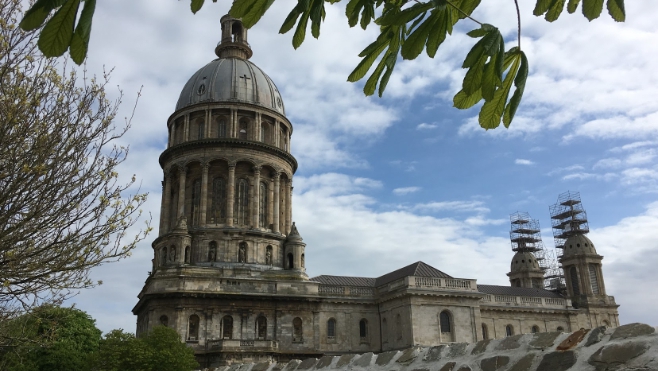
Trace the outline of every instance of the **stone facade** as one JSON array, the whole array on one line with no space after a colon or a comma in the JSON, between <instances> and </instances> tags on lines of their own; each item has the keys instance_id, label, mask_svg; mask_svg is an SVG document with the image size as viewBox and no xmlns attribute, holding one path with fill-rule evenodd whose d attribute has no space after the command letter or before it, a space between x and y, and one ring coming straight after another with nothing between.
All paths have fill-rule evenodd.
<instances>
[{"instance_id":1,"label":"stone facade","mask_svg":"<svg viewBox=\"0 0 658 371\"><path fill-rule=\"evenodd\" d=\"M247 33L238 19L222 17L222 39L215 51L219 57L198 71L185 86L174 112L168 120L169 142L159 161L164 173L159 235L153 243L153 266L132 312L137 316L137 334L145 333L158 324L175 328L205 367L240 362L281 361L345 353L392 352L418 345L429 346L512 337L519 334L618 326L617 305L605 291L601 262L592 243L583 236L568 241L561 262L567 274L567 291L563 294L543 289L540 284L543 274L531 252L517 253L512 260L509 286L478 285L475 279L455 278L420 261L376 278L329 276L308 277L305 268L305 244L292 220L292 180L298 164L290 152L293 127L286 116L282 99L272 80L247 59L253 54L247 42Z\"/></svg>"}]
</instances>

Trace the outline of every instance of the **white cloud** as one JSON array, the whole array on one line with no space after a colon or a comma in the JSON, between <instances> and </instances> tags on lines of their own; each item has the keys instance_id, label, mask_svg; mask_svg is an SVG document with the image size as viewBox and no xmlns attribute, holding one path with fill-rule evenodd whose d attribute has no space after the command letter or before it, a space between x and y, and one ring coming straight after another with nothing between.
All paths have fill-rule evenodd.
<instances>
[{"instance_id":1,"label":"white cloud","mask_svg":"<svg viewBox=\"0 0 658 371\"><path fill-rule=\"evenodd\" d=\"M531 165L536 164L533 161L525 159L516 159L515 162L515 164L520 165Z\"/></svg>"},{"instance_id":2,"label":"white cloud","mask_svg":"<svg viewBox=\"0 0 658 371\"><path fill-rule=\"evenodd\" d=\"M439 126L436 124L420 123L422 124L417 125L416 129L419 130L430 130L435 129Z\"/></svg>"},{"instance_id":3,"label":"white cloud","mask_svg":"<svg viewBox=\"0 0 658 371\"><path fill-rule=\"evenodd\" d=\"M583 170L584 168L583 166L579 165L573 165L566 167L556 168L552 170L545 175L549 176L553 176L561 173L579 170Z\"/></svg>"},{"instance_id":4,"label":"white cloud","mask_svg":"<svg viewBox=\"0 0 658 371\"><path fill-rule=\"evenodd\" d=\"M593 167L593 169L602 169L613 168L617 168L622 165L622 161L620 159L614 158L606 158L598 161L597 161Z\"/></svg>"},{"instance_id":5,"label":"white cloud","mask_svg":"<svg viewBox=\"0 0 658 371\"><path fill-rule=\"evenodd\" d=\"M484 202L480 201L442 201L440 202L432 202L417 204L412 207L412 210L419 211L432 212L447 211L470 212L486 213L490 211L490 209L484 206Z\"/></svg>"},{"instance_id":6,"label":"white cloud","mask_svg":"<svg viewBox=\"0 0 658 371\"><path fill-rule=\"evenodd\" d=\"M421 188L420 187L412 186L410 187L405 187L397 188L393 190L393 193L397 195L406 195L412 193L418 192Z\"/></svg>"}]
</instances>

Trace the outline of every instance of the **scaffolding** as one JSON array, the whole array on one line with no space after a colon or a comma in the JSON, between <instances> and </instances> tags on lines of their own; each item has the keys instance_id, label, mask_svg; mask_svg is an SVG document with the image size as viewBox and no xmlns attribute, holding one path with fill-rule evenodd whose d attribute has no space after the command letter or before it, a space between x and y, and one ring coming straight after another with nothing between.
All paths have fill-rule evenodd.
<instances>
[{"instance_id":1,"label":"scaffolding","mask_svg":"<svg viewBox=\"0 0 658 371\"><path fill-rule=\"evenodd\" d=\"M554 258L550 252L545 249L542 241L540 227L538 220L531 218L528 212L517 212L510 215L511 228L510 231L510 239L513 252L532 252L539 264L540 268L544 271L544 286L548 287L550 283L547 277L547 273L551 268L551 263Z\"/></svg>"}]
</instances>

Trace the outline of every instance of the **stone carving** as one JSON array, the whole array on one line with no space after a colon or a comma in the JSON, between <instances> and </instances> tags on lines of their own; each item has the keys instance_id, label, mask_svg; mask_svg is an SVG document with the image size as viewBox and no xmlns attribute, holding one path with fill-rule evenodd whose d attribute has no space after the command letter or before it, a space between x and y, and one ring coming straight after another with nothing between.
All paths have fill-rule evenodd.
<instances>
[{"instance_id":1,"label":"stone carving","mask_svg":"<svg viewBox=\"0 0 658 371\"><path fill-rule=\"evenodd\" d=\"M266 265L272 265L272 253L271 249L268 248L266 252L266 254L265 261Z\"/></svg>"},{"instance_id":2,"label":"stone carving","mask_svg":"<svg viewBox=\"0 0 658 371\"><path fill-rule=\"evenodd\" d=\"M176 258L176 249L173 245L169 250L169 262L175 262Z\"/></svg>"},{"instance_id":3,"label":"stone carving","mask_svg":"<svg viewBox=\"0 0 658 371\"><path fill-rule=\"evenodd\" d=\"M241 263L245 263L246 261L246 246L243 244L241 244L239 248L239 250L238 261Z\"/></svg>"},{"instance_id":4,"label":"stone carving","mask_svg":"<svg viewBox=\"0 0 658 371\"><path fill-rule=\"evenodd\" d=\"M212 262L216 261L216 247L212 246L213 247L210 247L208 255L208 261Z\"/></svg>"}]
</instances>

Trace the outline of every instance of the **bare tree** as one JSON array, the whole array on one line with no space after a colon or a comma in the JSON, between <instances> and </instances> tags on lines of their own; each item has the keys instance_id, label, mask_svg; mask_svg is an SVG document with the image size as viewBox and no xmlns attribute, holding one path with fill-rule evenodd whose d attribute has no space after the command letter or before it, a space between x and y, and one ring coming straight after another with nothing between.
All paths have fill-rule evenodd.
<instances>
[{"instance_id":1,"label":"bare tree","mask_svg":"<svg viewBox=\"0 0 658 371\"><path fill-rule=\"evenodd\" d=\"M123 136L130 126L130 119L118 127L113 123L122 97L112 102L106 98L107 73L101 79L81 77L66 65L44 57L37 51L35 35L21 30L17 25L23 11L20 0L0 0L0 322L42 303L58 303L81 289L95 286L89 277L90 268L126 257L151 229L149 220L142 230L134 226L141 214L140 206L146 201L146 194L128 194L135 182L135 176L125 184L118 178L117 168L126 158L129 148L117 145L117 139Z\"/></svg>"}]
</instances>

